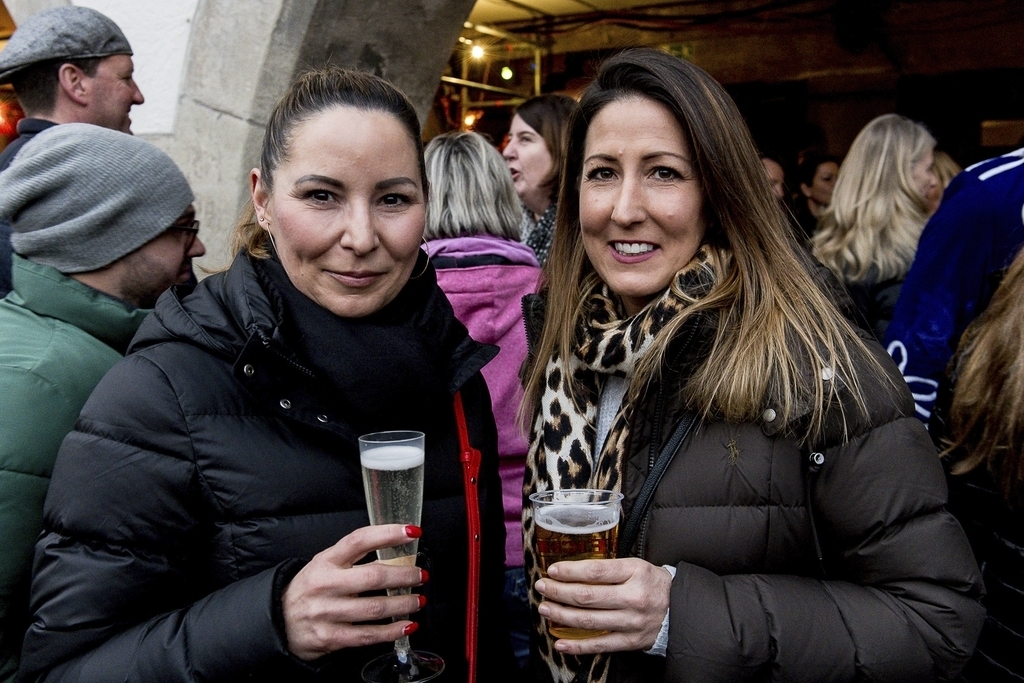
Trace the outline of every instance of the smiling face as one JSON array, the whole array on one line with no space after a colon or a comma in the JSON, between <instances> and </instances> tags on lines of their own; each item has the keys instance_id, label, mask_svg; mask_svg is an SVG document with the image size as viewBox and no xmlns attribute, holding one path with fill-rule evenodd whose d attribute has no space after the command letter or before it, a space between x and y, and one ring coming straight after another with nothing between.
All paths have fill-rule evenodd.
<instances>
[{"instance_id":1,"label":"smiling face","mask_svg":"<svg viewBox=\"0 0 1024 683\"><path fill-rule=\"evenodd\" d=\"M666 107L650 99L636 97L615 101L605 106L592 120L585 139L580 195L580 218L583 244L590 261L601 278L622 300L628 314L633 315L667 288L677 272L690 262L702 242L705 230L702 212L703 196L693 165L693 157L680 124Z\"/></svg>"},{"instance_id":2,"label":"smiling face","mask_svg":"<svg viewBox=\"0 0 1024 683\"><path fill-rule=\"evenodd\" d=\"M293 285L309 298L339 316L355 318L371 314L392 301L407 282L415 264L424 227L425 205L417 149L403 125L389 113L342 106L331 108L296 126L289 141L288 158L276 169L271 193L261 185L259 169L252 170L253 199L260 225L272 234L279 258Z\"/></svg>"},{"instance_id":3,"label":"smiling face","mask_svg":"<svg viewBox=\"0 0 1024 683\"><path fill-rule=\"evenodd\" d=\"M538 217L551 205L552 188L545 183L551 173L553 162L553 158L543 137L518 115L514 115L510 129L508 141L503 151L503 155L509 167L517 194L525 206Z\"/></svg>"}]
</instances>

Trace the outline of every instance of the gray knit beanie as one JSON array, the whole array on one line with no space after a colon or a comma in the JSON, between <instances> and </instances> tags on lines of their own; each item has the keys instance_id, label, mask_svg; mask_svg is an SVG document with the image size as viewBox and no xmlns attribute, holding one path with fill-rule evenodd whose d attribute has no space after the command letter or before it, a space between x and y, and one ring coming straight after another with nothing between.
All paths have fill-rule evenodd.
<instances>
[{"instance_id":1,"label":"gray knit beanie","mask_svg":"<svg viewBox=\"0 0 1024 683\"><path fill-rule=\"evenodd\" d=\"M0 174L0 217L11 221L13 251L30 260L56 268L63 273L81 273L101 268L134 251L169 228L195 199L187 181L170 157L150 143L131 135L88 124L61 124L40 132L22 147L12 164Z\"/></svg>"}]
</instances>

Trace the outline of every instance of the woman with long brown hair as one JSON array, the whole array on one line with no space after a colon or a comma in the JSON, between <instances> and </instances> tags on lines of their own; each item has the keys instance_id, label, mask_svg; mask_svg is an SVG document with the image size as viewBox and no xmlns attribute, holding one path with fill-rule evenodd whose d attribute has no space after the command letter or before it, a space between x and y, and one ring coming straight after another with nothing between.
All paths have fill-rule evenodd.
<instances>
[{"instance_id":1,"label":"woman with long brown hair","mask_svg":"<svg viewBox=\"0 0 1024 683\"><path fill-rule=\"evenodd\" d=\"M1024 552L1024 345L1020 344L1024 329L1024 253L1017 256L984 313L965 333L950 369L954 385L947 419L939 407L930 426L940 439L943 435L950 466L950 509L965 528L980 566L988 592L985 603L989 613L975 655L963 673L967 681L1024 681L1024 665L1019 657L1024 645Z\"/></svg>"},{"instance_id":2,"label":"woman with long brown hair","mask_svg":"<svg viewBox=\"0 0 1024 683\"><path fill-rule=\"evenodd\" d=\"M558 219L544 296L529 308L543 323L530 334L536 339L525 391L534 422L524 492L581 488L610 489L624 494L617 559L555 563L540 579L532 511L524 510L525 545L537 619L537 674L551 681L928 680L953 678L970 655L982 620L980 576L962 531L946 511L942 469L902 380L878 344L857 334L832 304L788 227L738 109L719 84L695 66L654 50L629 50L605 62L570 121ZM543 622L607 632L585 640L553 639Z\"/></svg>"}]
</instances>

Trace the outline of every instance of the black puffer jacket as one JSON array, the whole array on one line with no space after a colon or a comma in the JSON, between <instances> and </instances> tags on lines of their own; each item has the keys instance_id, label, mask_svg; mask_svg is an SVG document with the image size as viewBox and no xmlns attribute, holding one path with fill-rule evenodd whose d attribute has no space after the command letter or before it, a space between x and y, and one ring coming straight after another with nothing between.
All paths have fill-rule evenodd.
<instances>
[{"instance_id":1,"label":"black puffer jacket","mask_svg":"<svg viewBox=\"0 0 1024 683\"><path fill-rule=\"evenodd\" d=\"M390 644L336 652L309 666L287 652L279 600L284 586L310 557L367 523L356 439L359 432L347 419L346 400L360 402L361 396L338 397L286 344L281 301L247 257L239 257L228 272L207 278L189 296L165 295L134 341L131 353L102 380L60 452L45 509L45 532L37 546L32 597L33 622L25 640L21 674L25 681L355 681L367 660L390 649ZM435 344L451 342L443 390L449 398L426 406L407 396L416 413L378 416L384 428L415 428L425 422L427 447L420 566L428 569L427 606L413 618L421 624L411 644L442 655L448 666L442 680L465 681L464 649L467 570L466 517L457 433L450 395L461 388L472 443L482 450L483 581L481 604L480 680L502 679L511 668L502 605L504 534L495 431L487 390L479 371L495 351L472 341L455 319L430 269L414 285L427 300L412 312L403 339L421 338ZM352 370L383 380L400 349L380 348L378 366Z\"/></svg>"},{"instance_id":2,"label":"black puffer jacket","mask_svg":"<svg viewBox=\"0 0 1024 683\"><path fill-rule=\"evenodd\" d=\"M931 681L953 679L972 653L984 616L981 577L962 529L945 509L946 489L936 452L921 422L915 419L909 393L883 349L872 341L868 344L889 375L888 381L873 381L871 372L859 373L867 405L867 419L858 419L852 404L846 404L849 439L844 439L841 419L834 411L822 441L807 449L777 429L779 407L767 407L760 423L742 425L714 422L700 426L681 447L653 498L641 555L653 564L675 564L665 681ZM651 441L663 443L682 410L669 378L660 408L655 387L638 412L624 490L629 506L647 477ZM824 578L816 559L812 513L824 558ZM807 462L810 450L825 456L819 471L811 472Z\"/></svg>"},{"instance_id":3,"label":"black puffer jacket","mask_svg":"<svg viewBox=\"0 0 1024 683\"><path fill-rule=\"evenodd\" d=\"M895 309L905 276L893 277L879 282L877 268L873 265L871 270L862 282L847 282L846 287L859 312L867 322L871 331L880 343L884 341L886 332L889 324L893 318Z\"/></svg>"},{"instance_id":4,"label":"black puffer jacket","mask_svg":"<svg viewBox=\"0 0 1024 683\"><path fill-rule=\"evenodd\" d=\"M888 376L870 371L864 362L857 368L867 402L866 420L846 401L848 440L837 406L832 409L823 441L804 448L797 443L801 420L787 433L779 431L781 407L766 406L761 420L752 424L701 423L677 451L653 498L637 549L620 548L620 555L636 554L656 565L674 565L667 657L630 653L612 657L610 681L659 681L714 682L939 681L955 679L972 652L984 619L981 576L961 527L945 509L947 491L938 457L923 425L913 417L913 399L888 355L864 332L862 336ZM679 390L691 367L704 357L713 331L706 326L681 330L660 384L649 388L636 409L625 469L623 512L627 520L655 459L684 413ZM825 455L816 472L808 466L811 451ZM818 563L811 513L825 561ZM532 300L530 320L537 321L539 300Z\"/></svg>"},{"instance_id":5,"label":"black puffer jacket","mask_svg":"<svg viewBox=\"0 0 1024 683\"><path fill-rule=\"evenodd\" d=\"M954 679L974 648L984 615L981 578L962 530L945 508L946 492L942 470L926 431L914 415L909 393L885 352L873 340L868 344L888 374L887 380L859 367L869 415L858 420L851 401L846 405L849 439L843 440L841 420L834 409L823 440L806 449L778 428L780 407L767 407L758 424L707 423L699 426L677 452L653 498L638 554L654 564L678 568L672 587L668 652L664 660L642 655L620 658L617 678L625 680L647 667L643 680L689 681L930 681ZM683 411L677 391L687 364L701 357L703 330L658 387L652 387L637 410L624 487L627 515L646 479L652 457L663 445ZM819 471L810 471L809 452L825 455ZM824 557L823 569L817 560L811 513Z\"/></svg>"}]
</instances>

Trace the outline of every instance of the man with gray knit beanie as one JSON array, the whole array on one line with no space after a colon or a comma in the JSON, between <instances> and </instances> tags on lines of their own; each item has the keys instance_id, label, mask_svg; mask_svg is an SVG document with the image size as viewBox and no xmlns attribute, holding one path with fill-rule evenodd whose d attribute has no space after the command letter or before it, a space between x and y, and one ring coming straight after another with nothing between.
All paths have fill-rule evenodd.
<instances>
[{"instance_id":1,"label":"man with gray knit beanie","mask_svg":"<svg viewBox=\"0 0 1024 683\"><path fill-rule=\"evenodd\" d=\"M60 5L37 12L20 24L0 54L0 84L10 83L26 115L18 124L18 137L0 152L0 172L5 170L24 144L40 132L57 124L86 123L130 133L130 108L145 101L133 78L132 48L116 23L93 8ZM0 298L11 288L11 229L6 222L0 221Z\"/></svg>"},{"instance_id":2,"label":"man with gray knit beanie","mask_svg":"<svg viewBox=\"0 0 1024 683\"><path fill-rule=\"evenodd\" d=\"M45 129L25 145L9 168L0 174L0 217L9 220L13 230L13 291L0 302L0 595L0 683L13 682L26 621L32 550L41 528L42 508L55 456L90 393L109 368L122 357L139 325L162 291L191 277L191 259L205 253L194 217L193 193L174 161L152 144L125 134L92 125L72 123Z\"/></svg>"}]
</instances>

